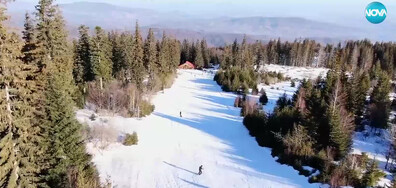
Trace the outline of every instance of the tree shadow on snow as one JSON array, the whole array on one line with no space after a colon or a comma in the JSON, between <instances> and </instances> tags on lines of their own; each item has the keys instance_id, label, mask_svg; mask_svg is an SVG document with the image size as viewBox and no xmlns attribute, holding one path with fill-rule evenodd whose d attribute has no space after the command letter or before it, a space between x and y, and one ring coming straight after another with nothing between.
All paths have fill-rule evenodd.
<instances>
[{"instance_id":1,"label":"tree shadow on snow","mask_svg":"<svg viewBox=\"0 0 396 188\"><path fill-rule=\"evenodd\" d=\"M182 178L178 178L185 182L197 187L204 188L209 188L209 187L198 184L184 179Z\"/></svg>"},{"instance_id":2,"label":"tree shadow on snow","mask_svg":"<svg viewBox=\"0 0 396 188\"><path fill-rule=\"evenodd\" d=\"M200 117L197 119L185 117L181 118L177 115L170 115L154 111L154 115L194 128L221 139L223 143L230 147L224 150L224 156L226 156L235 162L245 165L251 168L254 175L268 180L290 185L295 186L299 184L304 185L308 183L306 177L296 178L297 173L285 173L285 171L290 172L295 171L290 167L281 165L272 158L270 149L261 147L257 143L254 138L250 137L248 131L241 122L242 118L238 117L240 110L239 108L234 108L233 105L236 95L222 92L221 88L212 80L198 78L190 81L198 87L187 92L193 92L196 100L199 100L198 104L207 103L211 103L209 109L201 106L195 108L199 108L199 112L189 112L195 117ZM195 174L195 173L168 163L164 163L179 169ZM242 172L235 169L229 169L239 173L246 174L249 172ZM188 109L182 113L189 114Z\"/></svg>"},{"instance_id":3,"label":"tree shadow on snow","mask_svg":"<svg viewBox=\"0 0 396 188\"><path fill-rule=\"evenodd\" d=\"M197 175L197 173L191 171L181 167L175 165L167 162L165 161L162 162L164 163L175 168L188 172L193 174Z\"/></svg>"}]
</instances>

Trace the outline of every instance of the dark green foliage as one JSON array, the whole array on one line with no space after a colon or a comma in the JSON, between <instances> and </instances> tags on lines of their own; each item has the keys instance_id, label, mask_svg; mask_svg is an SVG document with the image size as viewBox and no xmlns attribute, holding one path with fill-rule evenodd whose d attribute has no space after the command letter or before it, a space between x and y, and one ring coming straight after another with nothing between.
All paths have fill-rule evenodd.
<instances>
[{"instance_id":1,"label":"dark green foliage","mask_svg":"<svg viewBox=\"0 0 396 188\"><path fill-rule=\"evenodd\" d=\"M203 68L205 64L204 60L203 53L202 49L201 44L198 40L196 43L195 49L194 47L195 52L194 50L195 57L193 62L194 62L196 67L199 68Z\"/></svg>"},{"instance_id":2,"label":"dark green foliage","mask_svg":"<svg viewBox=\"0 0 396 188\"><path fill-rule=\"evenodd\" d=\"M26 63L31 63L34 59L34 51L36 48L36 35L34 23L29 13L26 13L25 16L25 20L24 29L22 32L23 35L22 38L23 39L25 43L23 47L22 48L23 58L22 56L22 61Z\"/></svg>"},{"instance_id":3,"label":"dark green foliage","mask_svg":"<svg viewBox=\"0 0 396 188\"><path fill-rule=\"evenodd\" d=\"M95 29L95 35L92 39L92 44L90 56L90 60L85 56L90 54L89 53L90 50L85 49L88 54L83 54L82 56L85 61L90 61L91 67L86 71L92 71L87 73L87 77L88 81L103 79L103 81L108 81L112 78L112 74L113 64L111 60L112 55L111 46L108 37L105 32L101 27L97 26ZM88 37L84 33L87 28L81 28L82 36L80 39L82 43L86 43L84 38ZM85 48L90 45L89 44L82 44Z\"/></svg>"},{"instance_id":4,"label":"dark green foliage","mask_svg":"<svg viewBox=\"0 0 396 188\"><path fill-rule=\"evenodd\" d=\"M39 92L34 92L39 88L36 81L32 77L37 69L36 67L23 63L20 58L27 61L31 58L21 58L30 56L26 52L23 57L21 52L22 44L19 36L14 33L9 34L3 22L6 21L5 8L0 7L0 68L0 125L0 187L37 187L41 182L40 175L42 168L40 158L35 156L40 155L44 152L38 143L41 139L41 130L40 126L36 120L36 114L41 112L36 108L35 104L40 97Z\"/></svg>"},{"instance_id":5,"label":"dark green foliage","mask_svg":"<svg viewBox=\"0 0 396 188\"><path fill-rule=\"evenodd\" d=\"M38 6L36 6L38 24L36 28L37 29L38 53L36 58L38 62L38 68L42 68L44 73L43 78L46 86L44 91L45 95L44 105L45 115L42 121L42 126L44 131L42 134L44 138L41 144L47 152L43 156L45 163L45 168L41 176L49 187L73 187L74 182L68 177L76 176L80 179L84 179L84 182L78 182L79 186L92 182L97 182L98 177L95 169L91 163L91 159L85 150L85 145L82 141L81 130L81 126L75 118L74 109L74 104L72 96L75 88L72 74L73 66L71 51L67 41L67 34L64 28L64 21L57 8L53 5L51 0L40 0ZM79 174L69 174L73 172ZM71 171L76 168L77 170Z\"/></svg>"},{"instance_id":6,"label":"dark green foliage","mask_svg":"<svg viewBox=\"0 0 396 188\"><path fill-rule=\"evenodd\" d=\"M146 70L148 72L149 76L149 85L150 89L154 89L155 86L155 82L158 76L157 73L158 73L158 69L156 65L157 61L158 54L156 45L156 41L152 30L150 27L149 32L149 33L145 42L144 47L144 57L143 57Z\"/></svg>"},{"instance_id":7,"label":"dark green foliage","mask_svg":"<svg viewBox=\"0 0 396 188\"><path fill-rule=\"evenodd\" d=\"M48 181L50 186L61 187L67 187L68 182L67 177L67 173L70 168L75 165L84 168L90 165L90 156L85 153L85 146L81 141L81 125L76 121L73 109L73 102L71 96L65 92L64 84L62 77L60 76L53 76L49 82L46 94L47 101L46 106L48 117L46 125L47 127L47 145L48 143L47 153L50 160L48 160L50 167L46 180Z\"/></svg>"},{"instance_id":8,"label":"dark green foliage","mask_svg":"<svg viewBox=\"0 0 396 188\"><path fill-rule=\"evenodd\" d=\"M209 67L210 57L209 51L206 40L204 39L202 39L200 45L201 43L201 50L203 61L204 66L203 67L207 68Z\"/></svg>"},{"instance_id":9,"label":"dark green foliage","mask_svg":"<svg viewBox=\"0 0 396 188\"><path fill-rule=\"evenodd\" d=\"M366 171L365 173L364 173L362 178L360 187L370 187L375 186L380 179L381 178L385 177L386 174L382 171L378 169L378 162L374 160L372 160L367 164Z\"/></svg>"},{"instance_id":10,"label":"dark green foliage","mask_svg":"<svg viewBox=\"0 0 396 188\"><path fill-rule=\"evenodd\" d=\"M244 118L243 123L248 130L249 130L249 134L254 137L256 137L258 133L260 133L264 131L265 130L264 126L265 127L267 122L267 118L265 114L261 113L255 113L253 114L249 114Z\"/></svg>"},{"instance_id":11,"label":"dark green foliage","mask_svg":"<svg viewBox=\"0 0 396 188\"><path fill-rule=\"evenodd\" d=\"M113 31L109 33L109 39L111 43L112 56L111 59L113 63L113 77L117 78L118 79L123 79L125 80L124 76L124 72L126 68L125 57L124 51L126 48L126 43L128 43L129 44L131 40L127 40L126 34L124 33L120 34L117 32Z\"/></svg>"},{"instance_id":12,"label":"dark green foliage","mask_svg":"<svg viewBox=\"0 0 396 188\"><path fill-rule=\"evenodd\" d=\"M132 60L129 65L128 72L129 76L132 77L132 83L135 83L139 89L141 89L144 76L146 71L145 71L143 59L144 57L144 49L143 40L139 29L138 22L136 22L135 33L133 37L133 44L132 53L133 55L131 60Z\"/></svg>"},{"instance_id":13,"label":"dark green foliage","mask_svg":"<svg viewBox=\"0 0 396 188\"><path fill-rule=\"evenodd\" d=\"M268 102L268 98L265 92L265 90L261 95L259 99L259 101L262 105L266 105Z\"/></svg>"},{"instance_id":14,"label":"dark green foliage","mask_svg":"<svg viewBox=\"0 0 396 188\"><path fill-rule=\"evenodd\" d=\"M231 91L235 92L242 91L246 92L247 89L257 87L256 78L257 78L255 72L252 70L236 68L237 67L229 69L225 71L219 70L217 74L215 75L214 80L220 85L221 85L223 90L226 91Z\"/></svg>"},{"instance_id":15,"label":"dark green foliage","mask_svg":"<svg viewBox=\"0 0 396 188\"><path fill-rule=\"evenodd\" d=\"M367 73L364 73L360 75L355 75L347 84L347 98L348 98L347 102L347 106L348 110L354 113L355 117L355 123L359 129L364 114L366 105L365 105L367 93L370 88L370 79Z\"/></svg>"},{"instance_id":16,"label":"dark green foliage","mask_svg":"<svg viewBox=\"0 0 396 188\"><path fill-rule=\"evenodd\" d=\"M279 111L285 108L286 107L290 106L292 103L293 102L289 99L288 98L285 92L277 101L276 104L277 105L275 109L275 111Z\"/></svg>"},{"instance_id":17,"label":"dark green foliage","mask_svg":"<svg viewBox=\"0 0 396 188\"><path fill-rule=\"evenodd\" d=\"M191 51L189 42L185 39L184 39L181 45L181 52L180 63L184 63L184 62L188 61L192 62L191 58L190 60L191 54L190 56Z\"/></svg>"},{"instance_id":18,"label":"dark green foliage","mask_svg":"<svg viewBox=\"0 0 396 188\"><path fill-rule=\"evenodd\" d=\"M294 125L299 123L299 115L297 111L293 108L290 106L286 106L283 108L279 108L275 109L274 113L270 116L268 123L272 128L271 132L272 131L276 133L281 133L281 135L284 135L291 131Z\"/></svg>"},{"instance_id":19,"label":"dark green foliage","mask_svg":"<svg viewBox=\"0 0 396 188\"><path fill-rule=\"evenodd\" d=\"M123 144L123 145L127 146L136 145L138 144L138 136L136 132L133 132L133 134L126 134L125 137Z\"/></svg>"},{"instance_id":20,"label":"dark green foliage","mask_svg":"<svg viewBox=\"0 0 396 188\"><path fill-rule=\"evenodd\" d=\"M74 52L75 52L73 73L74 79L77 84L80 84L85 82L94 80L95 79L95 75L93 71L93 65L92 61L94 60L91 53L93 53L94 52L90 37L88 33L90 29L86 26L83 25L79 27L79 39L75 45L75 49Z\"/></svg>"},{"instance_id":21,"label":"dark green foliage","mask_svg":"<svg viewBox=\"0 0 396 188\"><path fill-rule=\"evenodd\" d=\"M351 135L345 132L344 123L341 116L341 111L340 113L337 109L331 108L330 108L327 115L328 122L330 129L329 136L330 140L329 141L329 145L334 148L335 156L333 157L337 160L347 155L352 144L352 142ZM351 123L349 122L345 122L349 124Z\"/></svg>"},{"instance_id":22,"label":"dark green foliage","mask_svg":"<svg viewBox=\"0 0 396 188\"><path fill-rule=\"evenodd\" d=\"M245 116L244 123L245 127L249 130L250 135L254 136L260 146L272 147L272 155L278 156L278 162L291 165L303 174L308 175L310 172L305 171L302 166L307 165L315 168L320 171L320 175L311 178L311 182L325 182L335 186L348 185L359 185L361 180L359 174L361 171L357 168L352 168L348 154L352 144L352 136L354 129L354 119L352 115L359 111L350 112L346 101L350 99L346 91L351 81L343 77L344 73L335 71L330 71L325 79L319 79L313 84L309 81L303 80L298 90L291 101L285 94L278 99L274 112L265 119L261 118L261 114L250 114ZM358 105L364 105L364 97L368 87L364 85L357 89L355 94L359 94L360 100L354 99ZM367 77L359 77L359 83L367 84ZM332 163L333 159L342 161L339 165Z\"/></svg>"},{"instance_id":23,"label":"dark green foliage","mask_svg":"<svg viewBox=\"0 0 396 188\"><path fill-rule=\"evenodd\" d=\"M371 126L375 128L379 128L384 129L388 128L388 121L390 110L390 100L388 95L390 91L391 86L388 75L384 72L380 72L378 76L377 83L373 90L373 91L370 97L370 121L371 119L370 126Z\"/></svg>"}]
</instances>

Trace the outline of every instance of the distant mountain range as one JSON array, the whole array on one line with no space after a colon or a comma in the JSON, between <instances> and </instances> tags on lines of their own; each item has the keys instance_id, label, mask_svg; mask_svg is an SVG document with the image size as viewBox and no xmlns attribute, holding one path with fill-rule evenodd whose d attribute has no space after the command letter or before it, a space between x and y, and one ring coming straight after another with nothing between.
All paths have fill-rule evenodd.
<instances>
[{"instance_id":1,"label":"distant mountain range","mask_svg":"<svg viewBox=\"0 0 396 188\"><path fill-rule=\"evenodd\" d=\"M144 33L150 28L154 28L156 32L157 37L161 37L163 31L170 35L179 39L188 39L193 40L205 38L209 44L217 46L232 42L236 39L241 40L245 34L250 42L257 40L267 41L271 39L278 38L285 40L294 40L298 38L309 38L317 40L324 43L335 43L343 40L368 38L375 41L391 40L396 38L391 29L389 31L378 34L371 32L374 29L366 29L349 27L328 23L315 21L294 17L247 17L241 18L225 17L210 19L203 19L191 16L181 12L160 12L148 9L122 7L104 3L82 2L77 3L61 4L60 6L66 20L68 28L72 36L77 36L77 27L82 24L86 25L92 28L96 26L100 26L108 30L132 30L137 19ZM9 6L9 12L11 15L11 25L21 29L23 25L24 12L34 10L34 4L17 1Z\"/></svg>"}]
</instances>

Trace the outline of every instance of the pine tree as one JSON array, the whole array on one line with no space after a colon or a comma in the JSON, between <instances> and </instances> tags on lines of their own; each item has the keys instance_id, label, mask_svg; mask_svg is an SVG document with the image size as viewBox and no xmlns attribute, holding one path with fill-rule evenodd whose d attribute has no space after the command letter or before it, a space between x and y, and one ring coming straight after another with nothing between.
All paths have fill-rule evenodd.
<instances>
[{"instance_id":1,"label":"pine tree","mask_svg":"<svg viewBox=\"0 0 396 188\"><path fill-rule=\"evenodd\" d=\"M25 43L22 49L23 56L22 61L28 63L28 62L32 62L34 59L34 51L36 48L36 37L34 25L32 18L31 18L29 13L25 13L25 18L24 31L22 31L23 36L22 37Z\"/></svg>"},{"instance_id":2,"label":"pine tree","mask_svg":"<svg viewBox=\"0 0 396 188\"><path fill-rule=\"evenodd\" d=\"M264 58L263 52L262 48L262 44L261 41L257 41L254 47L254 56L255 54L254 63L255 67L256 65L256 70L258 70L259 69L262 64L263 66Z\"/></svg>"},{"instance_id":3,"label":"pine tree","mask_svg":"<svg viewBox=\"0 0 396 188\"><path fill-rule=\"evenodd\" d=\"M379 128L384 129L388 128L388 121L390 110L390 101L389 96L388 96L390 91L391 85L388 75L383 71L381 71L378 75L377 84L374 88L372 93L370 97L370 121L371 119L370 126L371 126L375 128Z\"/></svg>"},{"instance_id":4,"label":"pine tree","mask_svg":"<svg viewBox=\"0 0 396 188\"><path fill-rule=\"evenodd\" d=\"M196 55L194 61L196 67L199 68L203 68L204 66L204 60L201 46L199 41L197 41L196 44L195 49L195 53Z\"/></svg>"},{"instance_id":5,"label":"pine tree","mask_svg":"<svg viewBox=\"0 0 396 188\"><path fill-rule=\"evenodd\" d=\"M144 55L143 60L144 58L144 63L146 70L149 75L149 81L150 89L154 89L153 88L155 85L156 78L159 76L155 74L158 72L156 64L157 62L157 50L155 37L153 32L151 28L150 27L149 32L147 38L144 45Z\"/></svg>"},{"instance_id":6,"label":"pine tree","mask_svg":"<svg viewBox=\"0 0 396 188\"><path fill-rule=\"evenodd\" d=\"M370 80L368 74L366 73L359 75L356 73L350 82L349 81L347 85L348 91L348 109L349 111L354 113L355 117L355 122L358 126L360 123L364 112L365 106L366 97L369 89L370 89Z\"/></svg>"},{"instance_id":7,"label":"pine tree","mask_svg":"<svg viewBox=\"0 0 396 188\"><path fill-rule=\"evenodd\" d=\"M91 39L88 33L89 32L89 28L85 25L81 25L79 28L79 39L75 47L75 56L73 73L75 82L79 84L85 82L94 80L95 76L94 72L93 71L93 65L91 61L92 52L91 49L92 48Z\"/></svg>"},{"instance_id":8,"label":"pine tree","mask_svg":"<svg viewBox=\"0 0 396 188\"><path fill-rule=\"evenodd\" d=\"M241 45L240 54L239 52L242 67L245 68L250 68L252 67L254 62L253 61L252 52L249 48L248 43L247 45L247 40L246 36L245 36Z\"/></svg>"},{"instance_id":9,"label":"pine tree","mask_svg":"<svg viewBox=\"0 0 396 188\"><path fill-rule=\"evenodd\" d=\"M232 66L241 66L241 61L239 53L240 49L239 45L236 39L235 40L231 47L231 55L232 53L231 58Z\"/></svg>"},{"instance_id":10,"label":"pine tree","mask_svg":"<svg viewBox=\"0 0 396 188\"><path fill-rule=\"evenodd\" d=\"M365 172L363 175L361 182L361 186L364 187L370 187L375 186L380 179L381 178L385 177L386 174L379 169L378 170L378 165L377 161L373 160L367 165L367 167Z\"/></svg>"},{"instance_id":11,"label":"pine tree","mask_svg":"<svg viewBox=\"0 0 396 188\"><path fill-rule=\"evenodd\" d=\"M152 76L157 72L155 63L157 62L157 55L156 42L154 34L152 29L150 27L149 32L147 38L145 42L144 49L144 62L147 72Z\"/></svg>"},{"instance_id":12,"label":"pine tree","mask_svg":"<svg viewBox=\"0 0 396 188\"><path fill-rule=\"evenodd\" d=\"M221 60L220 66L223 70L227 69L232 66L232 50L230 46L226 46L222 55Z\"/></svg>"},{"instance_id":13,"label":"pine tree","mask_svg":"<svg viewBox=\"0 0 396 188\"><path fill-rule=\"evenodd\" d=\"M160 44L158 45L157 46L159 50L158 57L158 64L157 66L160 74L164 75L168 71L167 68L168 61L170 58L169 56L171 52L170 49L169 40L166 35L167 34L163 33L163 36Z\"/></svg>"},{"instance_id":14,"label":"pine tree","mask_svg":"<svg viewBox=\"0 0 396 188\"><path fill-rule=\"evenodd\" d=\"M268 102L268 98L265 91L264 90L262 94L259 99L259 100L262 105L266 105Z\"/></svg>"},{"instance_id":15,"label":"pine tree","mask_svg":"<svg viewBox=\"0 0 396 188\"><path fill-rule=\"evenodd\" d=\"M42 144L46 152L41 157L45 159L44 171L42 172L42 176L49 187L76 187L69 177L77 176L85 181L97 181L97 175L95 170L90 161L90 156L86 154L84 142L82 142L81 133L81 125L76 121L73 108L74 104L72 97L74 90L73 75L72 73L73 67L71 51L67 41L67 36L63 19L52 0L40 0L36 7L38 24L37 25L38 53L36 58L40 61L38 68L41 68L46 82L44 107L45 111L45 118L42 122L44 140L39 144ZM72 170L73 168L78 168L78 173ZM78 182L79 186L86 182Z\"/></svg>"},{"instance_id":16,"label":"pine tree","mask_svg":"<svg viewBox=\"0 0 396 188\"><path fill-rule=\"evenodd\" d=\"M209 67L209 63L210 59L209 54L207 43L205 39L204 38L201 42L201 48L202 56L204 64L204 67Z\"/></svg>"},{"instance_id":17,"label":"pine tree","mask_svg":"<svg viewBox=\"0 0 396 188\"><path fill-rule=\"evenodd\" d=\"M109 81L112 77L112 71L113 67L111 59L112 55L110 54L112 53L110 43L108 37L105 32L101 27L96 27L95 30L95 35L92 39L92 49L90 62L91 66L92 73L88 73L88 78L92 79L92 77L97 80L103 79L103 81Z\"/></svg>"},{"instance_id":18,"label":"pine tree","mask_svg":"<svg viewBox=\"0 0 396 188\"><path fill-rule=\"evenodd\" d=\"M142 89L142 84L145 74L144 61L143 63L144 54L143 41L141 36L139 27L138 22L136 22L135 31L135 33L133 39L133 44L132 55L133 53L132 61L130 65L129 70L130 71L133 78L134 83L138 86L139 89Z\"/></svg>"},{"instance_id":19,"label":"pine tree","mask_svg":"<svg viewBox=\"0 0 396 188\"><path fill-rule=\"evenodd\" d=\"M117 64L117 69L118 73L116 75L117 78L125 82L125 83L129 83L133 82L132 73L132 71L130 71L133 60L133 47L134 49L133 40L133 36L129 33L122 33L119 40L120 40L119 45L120 46L116 46L114 50L117 50L112 58L116 58L120 61Z\"/></svg>"},{"instance_id":20,"label":"pine tree","mask_svg":"<svg viewBox=\"0 0 396 188\"><path fill-rule=\"evenodd\" d=\"M327 113L327 117L329 129L329 145L335 149L335 159L340 159L344 157L349 151L352 143L352 133L354 129L353 119L351 117L349 113L346 109L345 98L346 100L346 95L340 79L338 77L334 86L330 100L328 104Z\"/></svg>"},{"instance_id":21,"label":"pine tree","mask_svg":"<svg viewBox=\"0 0 396 188\"><path fill-rule=\"evenodd\" d=\"M181 59L180 63L183 63L187 61L193 62L192 61L190 58L190 46L189 42L185 39L184 39L181 46L181 56L180 61Z\"/></svg>"},{"instance_id":22,"label":"pine tree","mask_svg":"<svg viewBox=\"0 0 396 188\"><path fill-rule=\"evenodd\" d=\"M112 55L111 59L113 63L113 77L122 80L120 77L122 70L125 70L125 66L123 60L123 50L122 45L121 45L123 40L118 32L112 31L109 35L109 39L111 43Z\"/></svg>"},{"instance_id":23,"label":"pine tree","mask_svg":"<svg viewBox=\"0 0 396 188\"><path fill-rule=\"evenodd\" d=\"M170 64L169 73L174 73L176 69L177 69L180 62L181 48L179 40L173 39L170 41L170 49L172 54L169 55L170 59Z\"/></svg>"},{"instance_id":24,"label":"pine tree","mask_svg":"<svg viewBox=\"0 0 396 188\"><path fill-rule=\"evenodd\" d=\"M330 106L329 111L327 117L329 121L330 133L329 131L330 144L335 150L335 159L339 159L345 156L349 151L351 145L351 141L348 134L344 132L343 126L341 121L340 112L336 109Z\"/></svg>"},{"instance_id":25,"label":"pine tree","mask_svg":"<svg viewBox=\"0 0 396 188\"><path fill-rule=\"evenodd\" d=\"M15 33L8 33L6 27L2 24L7 18L5 14L5 8L1 7L0 12L0 74L2 79L0 79L0 93L1 97L0 104L0 187L36 187L40 184L40 180L39 176L41 169L39 157L34 156L42 154L41 148L38 144L40 137L40 127L35 122L37 110L34 108L35 92L37 90L36 81L29 79L36 70L33 65L24 64L21 60L23 56L21 52L22 47L22 43L19 38Z\"/></svg>"}]
</instances>

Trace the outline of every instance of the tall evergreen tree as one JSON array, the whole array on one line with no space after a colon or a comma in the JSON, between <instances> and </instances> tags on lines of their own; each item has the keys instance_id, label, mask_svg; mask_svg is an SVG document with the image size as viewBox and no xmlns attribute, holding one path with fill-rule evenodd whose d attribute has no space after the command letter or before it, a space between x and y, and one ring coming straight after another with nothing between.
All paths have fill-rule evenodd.
<instances>
[{"instance_id":1,"label":"tall evergreen tree","mask_svg":"<svg viewBox=\"0 0 396 188\"><path fill-rule=\"evenodd\" d=\"M36 71L33 66L23 63L20 59L22 56L21 52L22 44L17 35L8 33L3 23L6 19L5 8L1 6L0 11L0 73L1 77L0 82L0 93L1 97L0 104L0 187L36 187L40 184L40 180L39 176L41 168L38 155L42 155L42 151L38 144L40 137L40 127L35 122L35 114L37 113L32 102L35 98L34 93L37 90L36 83L29 78Z\"/></svg>"},{"instance_id":2,"label":"tall evergreen tree","mask_svg":"<svg viewBox=\"0 0 396 188\"><path fill-rule=\"evenodd\" d=\"M246 36L245 36L242 42L241 47L239 54L241 62L241 66L244 68L251 68L253 65L253 61L252 52L249 48L249 45L247 44L247 40Z\"/></svg>"},{"instance_id":3,"label":"tall evergreen tree","mask_svg":"<svg viewBox=\"0 0 396 188\"><path fill-rule=\"evenodd\" d=\"M150 74L151 78L156 71L157 73L156 67L157 57L157 53L156 42L154 34L152 29L150 27L149 32L147 38L145 42L144 49L144 62L147 72Z\"/></svg>"},{"instance_id":4,"label":"tall evergreen tree","mask_svg":"<svg viewBox=\"0 0 396 188\"><path fill-rule=\"evenodd\" d=\"M190 61L190 62L193 61L189 58L191 57L190 54L190 45L187 39L184 39L181 46L181 59L180 63L185 63L183 62Z\"/></svg>"},{"instance_id":5,"label":"tall evergreen tree","mask_svg":"<svg viewBox=\"0 0 396 188\"><path fill-rule=\"evenodd\" d=\"M370 88L370 79L367 73L364 73L360 75L356 72L351 81L349 81L347 85L348 91L347 90L348 96L348 110L354 113L355 117L355 121L356 125L359 125L362 119L363 114L364 116L366 98L368 91Z\"/></svg>"},{"instance_id":6,"label":"tall evergreen tree","mask_svg":"<svg viewBox=\"0 0 396 188\"><path fill-rule=\"evenodd\" d=\"M158 45L157 46L159 50L158 57L158 64L157 66L160 74L166 74L167 71L168 73L167 66L168 62L170 58L169 56L171 52L170 46L169 44L169 40L166 35L167 34L163 33L163 36L160 44Z\"/></svg>"},{"instance_id":7,"label":"tall evergreen tree","mask_svg":"<svg viewBox=\"0 0 396 188\"><path fill-rule=\"evenodd\" d=\"M201 42L201 46L202 56L204 64L204 67L209 67L210 59L209 54L208 47L207 43L205 39L204 38Z\"/></svg>"},{"instance_id":8,"label":"tall evergreen tree","mask_svg":"<svg viewBox=\"0 0 396 188\"><path fill-rule=\"evenodd\" d=\"M87 181L97 181L97 176L96 171L90 161L90 157L85 151L85 146L81 136L81 126L76 120L73 108L74 104L71 96L74 91L73 75L72 73L73 67L71 51L67 41L67 36L63 19L59 11L52 0L40 0L36 8L37 22L37 32L38 50L37 58L46 82L44 107L45 111L45 118L42 123L44 140L41 144L47 152L41 157L45 158L45 170L41 173L49 187L82 187ZM77 186L70 178L77 175L80 180Z\"/></svg>"},{"instance_id":9,"label":"tall evergreen tree","mask_svg":"<svg viewBox=\"0 0 396 188\"><path fill-rule=\"evenodd\" d=\"M113 63L113 77L120 79L120 74L123 69L125 69L125 65L123 63L123 49L121 45L122 41L120 34L117 32L113 31L109 33L109 39L111 43L112 56L111 59Z\"/></svg>"},{"instance_id":10,"label":"tall evergreen tree","mask_svg":"<svg viewBox=\"0 0 396 188\"><path fill-rule=\"evenodd\" d=\"M143 42L139 27L138 22L136 22L135 31L135 33L133 37L133 49L132 51L133 55L132 60L129 71L130 71L133 78L134 83L138 86L139 89L142 89L142 83L145 75L144 60L143 62L144 55L144 51Z\"/></svg>"},{"instance_id":11,"label":"tall evergreen tree","mask_svg":"<svg viewBox=\"0 0 396 188\"><path fill-rule=\"evenodd\" d=\"M81 83L94 80L94 76L92 68L91 55L92 57L91 50L92 46L91 45L91 39L88 33L89 32L89 28L85 25L81 25L79 28L79 38L77 43L75 47L75 56L73 73L75 82L77 83Z\"/></svg>"},{"instance_id":12,"label":"tall evergreen tree","mask_svg":"<svg viewBox=\"0 0 396 188\"><path fill-rule=\"evenodd\" d=\"M202 49L201 45L199 41L196 42L195 51L196 55L194 61L196 67L199 68L203 68L204 66L204 60L203 56Z\"/></svg>"},{"instance_id":13,"label":"tall evergreen tree","mask_svg":"<svg viewBox=\"0 0 396 188\"><path fill-rule=\"evenodd\" d=\"M117 41L114 44L117 46L113 46L113 59L116 60L115 63L116 69L115 67L116 72L115 74L116 78L121 80L126 83L128 83L133 82L131 73L133 73L129 70L131 69L131 65L133 61L133 36L129 33L122 33Z\"/></svg>"},{"instance_id":14,"label":"tall evergreen tree","mask_svg":"<svg viewBox=\"0 0 396 188\"><path fill-rule=\"evenodd\" d=\"M337 75L334 82L331 95L329 99L327 111L327 117L329 128L329 145L335 149L335 158L340 159L344 157L349 151L352 143L352 133L354 129L353 119L351 117L349 113L346 109L346 96L345 89L343 86L341 79L341 75ZM330 83L329 81L325 84ZM342 74L341 72L337 74Z\"/></svg>"},{"instance_id":15,"label":"tall evergreen tree","mask_svg":"<svg viewBox=\"0 0 396 188\"><path fill-rule=\"evenodd\" d=\"M391 86L390 80L388 76L385 71L381 71L378 75L377 84L374 88L372 93L370 97L370 121L371 119L370 126L371 126L375 128L380 128L384 129L388 128L388 121L390 110L390 103L389 94Z\"/></svg>"},{"instance_id":16,"label":"tall evergreen tree","mask_svg":"<svg viewBox=\"0 0 396 188\"><path fill-rule=\"evenodd\" d=\"M25 43L22 49L23 57L23 62L32 62L34 59L34 51L36 48L35 29L33 21L29 13L26 13L25 16L25 20L24 29L22 32L23 36L22 37Z\"/></svg>"},{"instance_id":17,"label":"tall evergreen tree","mask_svg":"<svg viewBox=\"0 0 396 188\"><path fill-rule=\"evenodd\" d=\"M112 71L113 67L111 59L112 55L111 56L111 52L112 54L110 42L105 32L102 28L97 26L95 29L95 35L92 40L92 46L91 59L88 61L91 61L91 66L90 70L92 70L92 72L88 74L90 79L92 79L92 75L95 80L103 79L105 81L109 81L112 77Z\"/></svg>"},{"instance_id":18,"label":"tall evergreen tree","mask_svg":"<svg viewBox=\"0 0 396 188\"><path fill-rule=\"evenodd\" d=\"M170 56L171 58L171 72L174 72L178 67L180 63L181 49L181 45L179 41L175 39L172 39L171 42L171 49L174 54Z\"/></svg>"}]
</instances>

